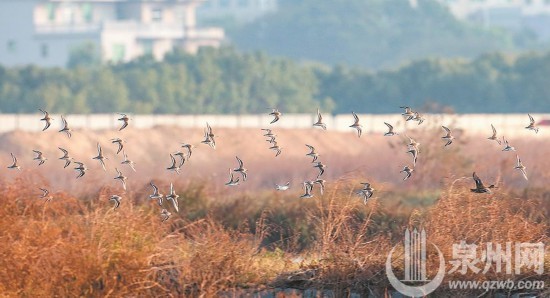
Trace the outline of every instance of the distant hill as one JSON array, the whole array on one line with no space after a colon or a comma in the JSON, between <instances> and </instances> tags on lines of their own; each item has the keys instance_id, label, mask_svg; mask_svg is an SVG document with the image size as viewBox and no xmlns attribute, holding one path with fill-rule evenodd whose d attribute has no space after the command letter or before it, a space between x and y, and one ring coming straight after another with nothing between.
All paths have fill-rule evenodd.
<instances>
[{"instance_id":1,"label":"distant hill","mask_svg":"<svg viewBox=\"0 0 550 298\"><path fill-rule=\"evenodd\" d=\"M486 31L456 20L446 8L434 0L419 0L416 9L410 6L409 1L403 0L333 0L329 1L309 0L282 1L277 12L261 18L243 27L229 29L229 35L233 43L239 48L245 50L262 50L274 55L288 57L300 60L309 60L320 61L331 65L340 64L372 68L395 67L413 59L440 57L474 57L484 52L513 50L515 40L511 34L498 31Z\"/></svg>"}]
</instances>

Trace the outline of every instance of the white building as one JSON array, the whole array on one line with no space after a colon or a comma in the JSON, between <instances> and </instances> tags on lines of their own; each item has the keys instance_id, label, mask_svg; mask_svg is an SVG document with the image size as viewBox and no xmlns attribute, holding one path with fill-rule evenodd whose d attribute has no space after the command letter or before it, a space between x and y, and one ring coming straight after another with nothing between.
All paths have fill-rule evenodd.
<instances>
[{"instance_id":1,"label":"white building","mask_svg":"<svg viewBox=\"0 0 550 298\"><path fill-rule=\"evenodd\" d=\"M0 64L9 66L33 64L45 66L66 66L72 49L86 43L93 43L100 49L103 61L119 62L128 61L140 56L150 54L159 60L176 46L192 53L202 46L219 46L225 36L222 28L196 28L195 10L205 0L1 0L0 5Z\"/></svg>"},{"instance_id":2,"label":"white building","mask_svg":"<svg viewBox=\"0 0 550 298\"><path fill-rule=\"evenodd\" d=\"M207 0L198 8L197 15L200 20L208 20L224 18L233 18L236 22L241 23L251 22L257 18L277 10L277 0Z\"/></svg>"},{"instance_id":3,"label":"white building","mask_svg":"<svg viewBox=\"0 0 550 298\"><path fill-rule=\"evenodd\" d=\"M483 25L485 27L499 27L514 31L519 31L525 29L531 30L542 40L550 40L550 0L439 0L448 6L451 13L459 19L470 21Z\"/></svg>"}]
</instances>

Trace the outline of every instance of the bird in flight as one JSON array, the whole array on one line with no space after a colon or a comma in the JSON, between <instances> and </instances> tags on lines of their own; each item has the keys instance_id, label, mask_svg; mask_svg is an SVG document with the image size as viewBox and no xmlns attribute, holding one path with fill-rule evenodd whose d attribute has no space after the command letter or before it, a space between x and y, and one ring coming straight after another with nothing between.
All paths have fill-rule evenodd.
<instances>
[{"instance_id":1,"label":"bird in flight","mask_svg":"<svg viewBox=\"0 0 550 298\"><path fill-rule=\"evenodd\" d=\"M446 131L446 135L441 138L447 141L444 147L448 146L448 145L452 144L454 137L455 136L452 136L451 130L445 126L442 126L442 128Z\"/></svg>"},{"instance_id":2,"label":"bird in flight","mask_svg":"<svg viewBox=\"0 0 550 298\"><path fill-rule=\"evenodd\" d=\"M525 127L526 129L535 131L535 133L538 133L539 129L539 128L535 126L535 121L533 117L529 114L528 115L528 116L530 120L530 124L526 127Z\"/></svg>"},{"instance_id":3,"label":"bird in flight","mask_svg":"<svg viewBox=\"0 0 550 298\"><path fill-rule=\"evenodd\" d=\"M384 136L392 136L397 135L399 134L394 132L394 127L388 123L386 122L383 123L388 127L388 132L385 133Z\"/></svg>"},{"instance_id":4,"label":"bird in flight","mask_svg":"<svg viewBox=\"0 0 550 298\"><path fill-rule=\"evenodd\" d=\"M97 146L98 155L92 158L99 161L104 171L106 171L105 162L106 159L109 159L103 155L102 149L100 144L98 141Z\"/></svg>"},{"instance_id":5,"label":"bird in flight","mask_svg":"<svg viewBox=\"0 0 550 298\"><path fill-rule=\"evenodd\" d=\"M526 167L523 165L521 160L517 154L517 165L513 168L520 171L525 179L525 180L529 180L528 179L526 172Z\"/></svg>"},{"instance_id":6,"label":"bird in flight","mask_svg":"<svg viewBox=\"0 0 550 298\"><path fill-rule=\"evenodd\" d=\"M490 187L485 187L481 180L476 174L474 171L472 175L476 185L476 188L472 189L470 189L471 192L478 193L491 193L491 190L489 190L496 187L493 185L488 186Z\"/></svg>"},{"instance_id":7,"label":"bird in flight","mask_svg":"<svg viewBox=\"0 0 550 298\"><path fill-rule=\"evenodd\" d=\"M128 126L129 122L129 118L130 119L127 115L123 113L120 113L118 114L122 116L119 119L118 117L118 121L122 121L123 123L119 130L120 131L124 129Z\"/></svg>"},{"instance_id":8,"label":"bird in flight","mask_svg":"<svg viewBox=\"0 0 550 298\"><path fill-rule=\"evenodd\" d=\"M16 163L18 163L17 159L12 152L11 154L10 152L12 159L12 164L6 168L10 169L14 169L21 170L21 167Z\"/></svg>"},{"instance_id":9,"label":"bird in flight","mask_svg":"<svg viewBox=\"0 0 550 298\"><path fill-rule=\"evenodd\" d=\"M362 126L359 122L359 118L356 113L352 112L352 114L354 118L354 123L348 127L353 128L357 130L358 137L361 137L362 131Z\"/></svg>"},{"instance_id":10,"label":"bird in flight","mask_svg":"<svg viewBox=\"0 0 550 298\"><path fill-rule=\"evenodd\" d=\"M242 175L243 181L246 181L247 177L247 169L243 167L243 163L241 159L237 156L236 155L237 162L238 160L239 167L232 170L235 172L239 172Z\"/></svg>"},{"instance_id":11,"label":"bird in flight","mask_svg":"<svg viewBox=\"0 0 550 298\"><path fill-rule=\"evenodd\" d=\"M115 210L120 206L121 200L122 198L120 196L116 195L112 195L110 199L109 200L113 202L114 202L115 206L114 204L114 210Z\"/></svg>"},{"instance_id":12,"label":"bird in flight","mask_svg":"<svg viewBox=\"0 0 550 298\"><path fill-rule=\"evenodd\" d=\"M62 151L64 154L63 156L58 159L62 160L66 160L65 161L64 169L65 168L69 165L70 165L71 161L71 157L69 155L67 150L63 148L59 147L57 148Z\"/></svg>"},{"instance_id":13,"label":"bird in flight","mask_svg":"<svg viewBox=\"0 0 550 298\"><path fill-rule=\"evenodd\" d=\"M37 155L32 159L34 160L38 160L39 162L39 166L43 164L47 161L47 158L44 157L42 152L38 150L33 150L33 152Z\"/></svg>"},{"instance_id":14,"label":"bird in flight","mask_svg":"<svg viewBox=\"0 0 550 298\"><path fill-rule=\"evenodd\" d=\"M313 125L313 126L317 126L322 128L323 130L327 130L326 125L322 120L322 116L320 112L320 109L318 109L317 114L317 120Z\"/></svg>"},{"instance_id":15,"label":"bird in flight","mask_svg":"<svg viewBox=\"0 0 550 298\"><path fill-rule=\"evenodd\" d=\"M63 115L61 115L62 123L63 126L61 130L58 131L66 134L68 138L71 138L72 134L72 131L69 126L67 121L66 120Z\"/></svg>"},{"instance_id":16,"label":"bird in flight","mask_svg":"<svg viewBox=\"0 0 550 298\"><path fill-rule=\"evenodd\" d=\"M48 112L44 110L40 109L39 109L44 115L42 116L44 117L39 120L44 121L45 121L45 125L42 131L44 131L49 128L51 124L51 120L55 120L54 119L50 117Z\"/></svg>"},{"instance_id":17,"label":"bird in flight","mask_svg":"<svg viewBox=\"0 0 550 298\"><path fill-rule=\"evenodd\" d=\"M274 116L274 119L269 123L272 124L278 121L282 115L282 114L278 109L274 108L272 108L272 112L268 115L270 115Z\"/></svg>"},{"instance_id":18,"label":"bird in flight","mask_svg":"<svg viewBox=\"0 0 550 298\"><path fill-rule=\"evenodd\" d=\"M501 144L501 142L497 136L497 132L494 126L493 125L492 123L491 125L493 133L491 137L488 137L489 140L493 140L497 142L500 146Z\"/></svg>"}]
</instances>

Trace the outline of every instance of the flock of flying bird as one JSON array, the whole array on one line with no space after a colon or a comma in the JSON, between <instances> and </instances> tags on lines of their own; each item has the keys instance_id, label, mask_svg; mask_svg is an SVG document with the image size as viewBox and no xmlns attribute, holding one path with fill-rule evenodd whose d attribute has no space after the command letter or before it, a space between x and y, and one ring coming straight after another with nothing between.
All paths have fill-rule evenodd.
<instances>
[{"instance_id":1,"label":"flock of flying bird","mask_svg":"<svg viewBox=\"0 0 550 298\"><path fill-rule=\"evenodd\" d=\"M313 198L314 185L319 185L320 194L323 195L326 181L322 177L327 166L318 160L320 156L313 145L304 144L310 151L305 155L312 158L313 167L318 169L317 177L303 182L304 194L300 198ZM161 194L158 187L154 183L150 182L153 193L148 197L152 200L156 200L161 208L160 214L163 221L169 220L171 213L164 206L164 200L168 201L176 212L179 212L178 196L174 190L173 184L170 185L170 193L166 195ZM169 155L172 163L165 169L179 174L182 167L191 157L194 145L185 143L180 146L185 149L185 153L180 151ZM247 180L247 171L242 160L236 156L238 166L234 169L229 168L229 181L224 185L229 186L236 186ZM419 143L407 135L409 141L406 152L412 155L412 166L405 165L400 172L405 174L403 181L411 177L417 162L419 151ZM71 163L78 165L73 169L78 173L76 179L83 177L88 169L83 162L77 161L71 157L66 149L58 147L63 154L59 159L65 161L64 168L68 167ZM121 164L127 166L135 171L135 163L129 159L124 149L125 140L119 138L115 138L110 141L118 146L117 155L122 152L123 158ZM276 151L275 158L281 154L283 148L278 145L276 137L272 129L263 128L263 135L270 144L269 149ZM426 120L418 113L414 111L409 107L400 107L405 110L402 114L406 121L417 121L419 126ZM209 146L214 150L216 146L215 135L211 126L207 122L204 134L204 140L200 142ZM355 193L362 197L365 204L373 195L375 190L370 183L362 182L363 187ZM494 185L485 186L474 171L473 176L476 186L470 191L476 193L490 193ZM495 127L491 125L493 134L487 139L495 141L501 146L503 141L505 147L501 151L516 151L504 137L500 141ZM100 163L101 167L106 171L105 162L108 158L104 155L101 145L97 143L97 156L92 158ZM448 127L442 126L445 134L442 138L445 142L444 147L451 145L455 138ZM349 127L357 130L357 136L361 138L362 128L358 115L352 111L354 122ZM66 119L61 115L62 125L59 133L65 133L68 138L72 137L72 132ZM49 128L53 119L46 110L39 109L44 115L40 120L45 122L44 131ZM317 121L312 125L326 131L327 127L323 120L320 110L317 109ZM42 165L48 160L40 150L32 150L36 155L33 160L38 161L38 166ZM517 154L517 163L514 169L519 171L527 181L526 168ZM116 167L117 175L113 178L119 181L125 191L127 177ZM269 115L274 117L270 124L276 123L284 115L275 107ZM118 131L125 129L129 124L130 119L125 113L117 120L123 122ZM535 124L533 117L528 113L530 122L526 129L531 130L538 134L539 129ZM114 210L120 206L122 197L118 195L112 195L110 199L114 204ZM383 135L389 137L398 135L391 124L384 122L389 130ZM48 190L44 188L39 188L42 192L41 198L45 198L47 203L53 199ZM275 190L280 191L287 191L290 187L290 181L285 184L275 184ZM7 168L20 170L16 156L11 152L13 163ZM177 156L180 161L175 161Z\"/></svg>"}]
</instances>

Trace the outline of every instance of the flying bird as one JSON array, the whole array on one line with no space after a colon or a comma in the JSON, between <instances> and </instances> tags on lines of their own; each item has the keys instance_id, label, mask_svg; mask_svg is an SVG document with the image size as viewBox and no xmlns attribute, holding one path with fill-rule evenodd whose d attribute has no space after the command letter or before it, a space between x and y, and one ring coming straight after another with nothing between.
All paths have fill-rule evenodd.
<instances>
[{"instance_id":1,"label":"flying bird","mask_svg":"<svg viewBox=\"0 0 550 298\"><path fill-rule=\"evenodd\" d=\"M74 168L78 173L77 177L76 177L77 179L83 177L88 169L82 162L74 161L74 163L78 165L78 166Z\"/></svg>"},{"instance_id":2,"label":"flying bird","mask_svg":"<svg viewBox=\"0 0 550 298\"><path fill-rule=\"evenodd\" d=\"M119 180L122 184L124 190L126 190L126 183L127 177L123 175L121 171L118 170L118 168L115 168L116 172L117 172L117 176L112 179L114 179Z\"/></svg>"},{"instance_id":3,"label":"flying bird","mask_svg":"<svg viewBox=\"0 0 550 298\"><path fill-rule=\"evenodd\" d=\"M50 117L48 112L44 110L40 109L39 109L44 115L43 114L43 118L40 119L40 121L45 121L45 125L42 131L44 131L49 128L51 124L51 120L55 120L54 119Z\"/></svg>"},{"instance_id":4,"label":"flying bird","mask_svg":"<svg viewBox=\"0 0 550 298\"><path fill-rule=\"evenodd\" d=\"M57 148L62 151L64 155L58 159L62 160L66 160L65 161L64 169L65 168L69 165L70 165L71 161L71 157L69 155L67 150L63 148L59 147Z\"/></svg>"},{"instance_id":5,"label":"flying bird","mask_svg":"<svg viewBox=\"0 0 550 298\"><path fill-rule=\"evenodd\" d=\"M529 180L528 179L526 172L526 167L523 165L521 160L517 154L517 165L513 168L520 171L525 179L525 180Z\"/></svg>"},{"instance_id":6,"label":"flying bird","mask_svg":"<svg viewBox=\"0 0 550 298\"><path fill-rule=\"evenodd\" d=\"M62 114L61 117L63 126L61 130L58 131L66 134L68 138L71 138L72 134L72 131L69 126L67 121L66 120Z\"/></svg>"},{"instance_id":7,"label":"flying bird","mask_svg":"<svg viewBox=\"0 0 550 298\"><path fill-rule=\"evenodd\" d=\"M6 168L10 169L14 169L21 170L20 166L16 163L18 162L16 157L15 157L13 153L10 153L12 158L12 164Z\"/></svg>"},{"instance_id":8,"label":"flying bird","mask_svg":"<svg viewBox=\"0 0 550 298\"><path fill-rule=\"evenodd\" d=\"M268 115L270 115L274 116L274 119L269 123L272 124L278 121L282 115L282 114L278 109L274 108L272 108L272 112Z\"/></svg>"},{"instance_id":9,"label":"flying bird","mask_svg":"<svg viewBox=\"0 0 550 298\"><path fill-rule=\"evenodd\" d=\"M491 190L489 190L496 187L493 185L488 186L490 187L485 187L481 180L476 174L477 173L473 172L473 178L475 182L476 186L476 188L472 189L470 189L471 192L478 193L491 193Z\"/></svg>"},{"instance_id":10,"label":"flying bird","mask_svg":"<svg viewBox=\"0 0 550 298\"><path fill-rule=\"evenodd\" d=\"M224 185L231 186L235 186L239 185L239 179L238 177L234 177L233 172L230 167L229 171L230 177L229 181Z\"/></svg>"},{"instance_id":11,"label":"flying bird","mask_svg":"<svg viewBox=\"0 0 550 298\"><path fill-rule=\"evenodd\" d=\"M313 184L319 184L320 186L320 194L323 195L325 187L325 185L326 181L322 179L319 179L319 178L314 181L313 180Z\"/></svg>"},{"instance_id":12,"label":"flying bird","mask_svg":"<svg viewBox=\"0 0 550 298\"><path fill-rule=\"evenodd\" d=\"M383 123L388 127L388 132L385 133L384 136L392 136L397 135L399 134L394 132L394 127L388 123L386 122Z\"/></svg>"},{"instance_id":13,"label":"flying bird","mask_svg":"<svg viewBox=\"0 0 550 298\"><path fill-rule=\"evenodd\" d=\"M316 161L320 155L317 153L316 152L315 147L311 146L312 145L305 144L310 150L310 152L305 155L313 158L312 163Z\"/></svg>"},{"instance_id":14,"label":"flying bird","mask_svg":"<svg viewBox=\"0 0 550 298\"><path fill-rule=\"evenodd\" d=\"M326 166L327 165L325 165L321 162L316 162L316 166L315 164L314 167L319 169L319 172L317 176L317 178L318 180L320 176L324 174Z\"/></svg>"},{"instance_id":15,"label":"flying bird","mask_svg":"<svg viewBox=\"0 0 550 298\"><path fill-rule=\"evenodd\" d=\"M525 127L526 129L535 131L535 133L538 133L539 129L539 128L535 126L535 121L533 117L529 114L528 115L530 120L530 124L526 127Z\"/></svg>"},{"instance_id":16,"label":"flying bird","mask_svg":"<svg viewBox=\"0 0 550 298\"><path fill-rule=\"evenodd\" d=\"M135 162L134 162L128 158L127 154L123 151L124 160L120 163L123 164L127 165L135 172L136 172L135 167Z\"/></svg>"},{"instance_id":17,"label":"flying bird","mask_svg":"<svg viewBox=\"0 0 550 298\"><path fill-rule=\"evenodd\" d=\"M130 119L127 115L123 113L120 113L118 114L122 116L119 119L118 117L118 121L122 121L123 123L119 130L120 131L127 127L129 123L129 119Z\"/></svg>"},{"instance_id":18,"label":"flying bird","mask_svg":"<svg viewBox=\"0 0 550 298\"><path fill-rule=\"evenodd\" d=\"M276 190L279 191L285 191L289 189L290 187L290 181L287 182L287 183L283 185L275 184Z\"/></svg>"},{"instance_id":19,"label":"flying bird","mask_svg":"<svg viewBox=\"0 0 550 298\"><path fill-rule=\"evenodd\" d=\"M172 183L171 182L170 189L170 194L166 196L167 201L171 201L173 205L173 206L177 213L179 212L179 203L178 201L179 195L176 194Z\"/></svg>"},{"instance_id":20,"label":"flying bird","mask_svg":"<svg viewBox=\"0 0 550 298\"><path fill-rule=\"evenodd\" d=\"M425 120L425 118L421 116L418 112L414 112L414 118L411 120L418 121L418 125L422 124Z\"/></svg>"},{"instance_id":21,"label":"flying bird","mask_svg":"<svg viewBox=\"0 0 550 298\"><path fill-rule=\"evenodd\" d=\"M281 153L283 148L278 145L276 141L272 143L273 145L268 149L276 151L276 153L275 157L279 156Z\"/></svg>"},{"instance_id":22,"label":"flying bird","mask_svg":"<svg viewBox=\"0 0 550 298\"><path fill-rule=\"evenodd\" d=\"M441 138L447 141L444 147L448 146L448 145L452 144L454 137L452 134L450 129L444 126L441 127L446 131L446 135Z\"/></svg>"},{"instance_id":23,"label":"flying bird","mask_svg":"<svg viewBox=\"0 0 550 298\"><path fill-rule=\"evenodd\" d=\"M360 183L364 185L363 189L360 190L355 193L361 196L362 196L364 204L366 205L368 201L372 196L374 192L374 188L371 187L370 183Z\"/></svg>"},{"instance_id":24,"label":"flying bird","mask_svg":"<svg viewBox=\"0 0 550 298\"><path fill-rule=\"evenodd\" d=\"M177 172L175 173L180 174L180 168L176 165L176 161L173 155L171 153L170 155L171 161L171 165L167 168L166 168L167 170Z\"/></svg>"},{"instance_id":25,"label":"flying bird","mask_svg":"<svg viewBox=\"0 0 550 298\"><path fill-rule=\"evenodd\" d=\"M362 126L359 122L359 118L356 113L352 112L354 119L354 123L348 127L353 128L357 130L358 137L361 137L362 131Z\"/></svg>"},{"instance_id":26,"label":"flying bird","mask_svg":"<svg viewBox=\"0 0 550 298\"><path fill-rule=\"evenodd\" d=\"M399 107L406 110L402 114L406 119L406 121L413 120L415 118L415 114L411 109L410 107Z\"/></svg>"},{"instance_id":27,"label":"flying bird","mask_svg":"<svg viewBox=\"0 0 550 298\"><path fill-rule=\"evenodd\" d=\"M489 140L493 140L497 142L500 146L501 144L501 142L497 136L497 132L494 126L493 125L492 123L491 125L493 133L491 137L488 137Z\"/></svg>"},{"instance_id":28,"label":"flying bird","mask_svg":"<svg viewBox=\"0 0 550 298\"><path fill-rule=\"evenodd\" d=\"M191 159L190 158L192 154L192 149L196 147L190 144L182 144L181 146L182 148L186 148L187 152L188 151L187 155L187 159Z\"/></svg>"},{"instance_id":29,"label":"flying bird","mask_svg":"<svg viewBox=\"0 0 550 298\"><path fill-rule=\"evenodd\" d=\"M121 200L122 198L120 196L116 195L112 195L110 199L109 200L114 202L115 206L114 204L114 210L115 210L120 206Z\"/></svg>"},{"instance_id":30,"label":"flying bird","mask_svg":"<svg viewBox=\"0 0 550 298\"><path fill-rule=\"evenodd\" d=\"M168 220L170 218L171 214L167 209L162 209L161 214L161 218L163 223L164 222Z\"/></svg>"},{"instance_id":31,"label":"flying bird","mask_svg":"<svg viewBox=\"0 0 550 298\"><path fill-rule=\"evenodd\" d=\"M238 160L239 167L232 170L235 172L239 172L242 175L243 181L246 181L247 177L247 169L243 167L243 163L241 159L237 156L236 155L237 162Z\"/></svg>"},{"instance_id":32,"label":"flying bird","mask_svg":"<svg viewBox=\"0 0 550 298\"><path fill-rule=\"evenodd\" d=\"M113 138L115 139L111 139L111 143L116 144L118 144L118 149L116 153L117 154L118 154L123 150L125 141L119 138Z\"/></svg>"},{"instance_id":33,"label":"flying bird","mask_svg":"<svg viewBox=\"0 0 550 298\"><path fill-rule=\"evenodd\" d=\"M163 200L163 194L160 193L158 188L151 180L150 185L153 189L153 194L149 195L149 198L153 200L158 200L159 207L160 206L162 206Z\"/></svg>"},{"instance_id":34,"label":"flying bird","mask_svg":"<svg viewBox=\"0 0 550 298\"><path fill-rule=\"evenodd\" d=\"M413 167L417 165L416 164L418 156L418 149L414 148L415 147L410 147L408 151L406 152L411 154L413 158Z\"/></svg>"},{"instance_id":35,"label":"flying bird","mask_svg":"<svg viewBox=\"0 0 550 298\"><path fill-rule=\"evenodd\" d=\"M34 160L38 160L39 162L39 166L45 163L46 160L47 162L47 158L44 157L42 152L38 150L33 150L33 152L37 155L32 159Z\"/></svg>"},{"instance_id":36,"label":"flying bird","mask_svg":"<svg viewBox=\"0 0 550 298\"><path fill-rule=\"evenodd\" d=\"M42 198L46 199L46 202L50 202L53 198L50 194L49 196L49 191L47 189L43 188L38 188L42 191L42 195L41 193L40 198Z\"/></svg>"},{"instance_id":37,"label":"flying bird","mask_svg":"<svg viewBox=\"0 0 550 298\"><path fill-rule=\"evenodd\" d=\"M92 158L99 161L104 171L106 171L105 162L106 159L109 159L103 155L102 149L100 144L98 141L97 146L98 155Z\"/></svg>"},{"instance_id":38,"label":"flying bird","mask_svg":"<svg viewBox=\"0 0 550 298\"><path fill-rule=\"evenodd\" d=\"M411 177L412 173L414 170L414 168L410 168L410 167L406 165L407 166L404 166L403 170L400 171L401 174L402 172L406 173L405 177L403 178L403 182L404 181Z\"/></svg>"},{"instance_id":39,"label":"flying bird","mask_svg":"<svg viewBox=\"0 0 550 298\"><path fill-rule=\"evenodd\" d=\"M322 122L322 116L320 112L320 109L318 109L317 114L317 121L312 125L315 126L321 127L324 130L328 129L326 128L326 124Z\"/></svg>"},{"instance_id":40,"label":"flying bird","mask_svg":"<svg viewBox=\"0 0 550 298\"><path fill-rule=\"evenodd\" d=\"M314 197L313 196L312 192L313 186L313 182L309 181L305 181L303 184L305 193L299 197L301 198L305 198L305 199Z\"/></svg>"},{"instance_id":41,"label":"flying bird","mask_svg":"<svg viewBox=\"0 0 550 298\"><path fill-rule=\"evenodd\" d=\"M505 144L505 148L502 149L502 151L516 151L515 147L511 146L508 141L509 140L504 139L504 136L503 139Z\"/></svg>"},{"instance_id":42,"label":"flying bird","mask_svg":"<svg viewBox=\"0 0 550 298\"><path fill-rule=\"evenodd\" d=\"M186 161L186 156L183 152L179 151L175 153L174 152L174 156L178 156L180 160L179 165L178 163L178 168L182 168Z\"/></svg>"}]
</instances>

